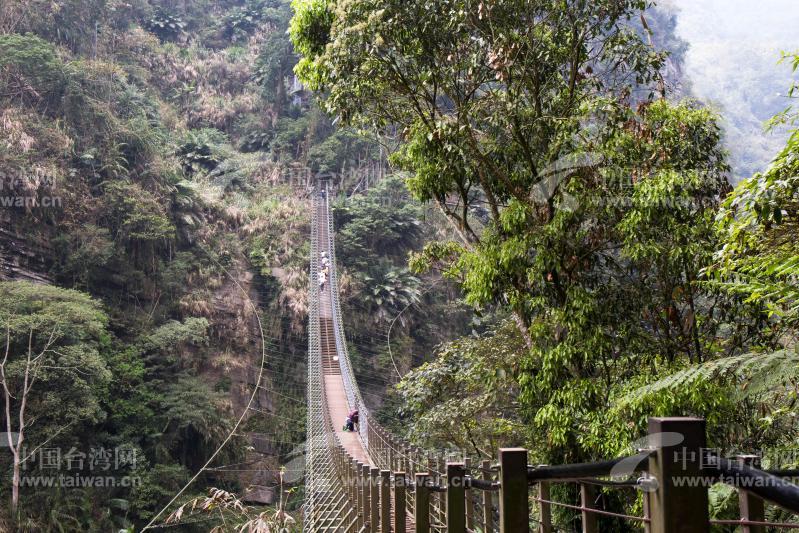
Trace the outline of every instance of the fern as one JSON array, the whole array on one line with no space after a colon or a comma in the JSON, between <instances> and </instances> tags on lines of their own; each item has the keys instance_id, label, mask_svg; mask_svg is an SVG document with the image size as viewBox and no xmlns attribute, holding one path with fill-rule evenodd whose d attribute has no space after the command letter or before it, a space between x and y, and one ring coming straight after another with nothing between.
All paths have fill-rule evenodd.
<instances>
[{"instance_id":1,"label":"fern","mask_svg":"<svg viewBox=\"0 0 799 533\"><path fill-rule=\"evenodd\" d=\"M709 361L682 369L670 375L627 392L616 401L616 406L620 408L634 404L652 396L677 393L709 382L728 383L734 386L737 395L741 398L771 393L778 393L783 390L788 381L799 377L799 353L791 350L781 350L775 352L760 354L751 353Z\"/></svg>"}]
</instances>

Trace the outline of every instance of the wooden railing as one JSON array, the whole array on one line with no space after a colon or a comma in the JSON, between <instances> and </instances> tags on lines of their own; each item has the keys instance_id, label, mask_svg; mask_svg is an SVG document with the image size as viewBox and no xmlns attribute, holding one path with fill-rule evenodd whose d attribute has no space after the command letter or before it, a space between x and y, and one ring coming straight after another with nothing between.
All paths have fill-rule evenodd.
<instances>
[{"instance_id":1,"label":"wooden railing","mask_svg":"<svg viewBox=\"0 0 799 533\"><path fill-rule=\"evenodd\" d=\"M694 418L651 418L649 424L649 447L632 456L599 462L550 466L528 465L528 450L517 448L499 450L497 464L469 459L450 461L400 441L373 422L370 428L370 455L377 466L369 466L353 461L340 446L336 452L336 468L352 502L357 502L358 530L373 532L444 531L455 533L499 531L505 533L571 531L573 526L557 528L553 521L553 510L559 507L579 516L583 533L599 533L603 517L630 522L631 528L654 533L707 533L712 525L738 525L747 533L764 533L767 528L799 529L799 523L778 523L765 521L765 508L772 504L799 515L799 488L783 478L799 476L799 471L763 471L750 466L748 458L725 459L716 456L705 445L705 421ZM739 520L710 520L708 504L708 488L716 482L727 482L738 486L741 512ZM632 490L640 493L643 511L639 517L603 507L597 495L608 490ZM579 497L574 501L554 500L551 489L554 484L572 484Z\"/></svg>"}]
</instances>

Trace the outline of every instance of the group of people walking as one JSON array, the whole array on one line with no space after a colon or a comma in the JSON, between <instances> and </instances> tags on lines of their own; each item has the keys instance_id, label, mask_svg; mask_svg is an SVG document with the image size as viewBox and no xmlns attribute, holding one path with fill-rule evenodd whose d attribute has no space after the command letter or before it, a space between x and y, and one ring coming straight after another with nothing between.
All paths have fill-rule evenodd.
<instances>
[{"instance_id":1,"label":"group of people walking","mask_svg":"<svg viewBox=\"0 0 799 533\"><path fill-rule=\"evenodd\" d=\"M318 278L321 290L323 290L328 279L329 275L329 268L330 264L328 256L326 251L321 251L321 263L322 267L318 274Z\"/></svg>"}]
</instances>

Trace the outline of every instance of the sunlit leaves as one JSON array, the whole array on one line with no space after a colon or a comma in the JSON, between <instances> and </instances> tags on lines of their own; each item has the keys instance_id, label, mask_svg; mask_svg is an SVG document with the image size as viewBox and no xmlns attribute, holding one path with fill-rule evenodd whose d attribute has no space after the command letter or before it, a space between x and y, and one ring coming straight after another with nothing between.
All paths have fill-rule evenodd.
<instances>
[{"instance_id":1,"label":"sunlit leaves","mask_svg":"<svg viewBox=\"0 0 799 533\"><path fill-rule=\"evenodd\" d=\"M799 131L794 129L786 145L767 170L741 182L726 201L718 217L718 227L723 239L723 245L717 255L717 265L709 271L712 281L735 294L743 296L747 301L766 305L773 314L783 317L789 325L796 326L799 319L799 240ZM790 124L798 114L789 110L777 120ZM795 68L799 68L799 59L793 63Z\"/></svg>"},{"instance_id":2,"label":"sunlit leaves","mask_svg":"<svg viewBox=\"0 0 799 533\"><path fill-rule=\"evenodd\" d=\"M395 133L401 144L391 161L412 174L407 186L418 200L435 203L448 216L461 243L433 243L412 258L413 269L439 268L462 285L466 302L480 308L498 308L512 313L527 343L517 371L520 403L533 440L547 439L552 455L577 457L590 451L578 436L589 429L615 383L631 379L655 359L701 358L713 340L713 321L696 301L694 281L714 245L710 219L723 189L726 167L714 115L689 104L631 100L658 82L666 54L652 49L628 22L649 4L643 1L574 2L513 0L461 1L340 0L325 42L307 50L299 74L323 89L326 108L344 122ZM420 372L417 379L441 384L442 378Z\"/></svg>"}]
</instances>

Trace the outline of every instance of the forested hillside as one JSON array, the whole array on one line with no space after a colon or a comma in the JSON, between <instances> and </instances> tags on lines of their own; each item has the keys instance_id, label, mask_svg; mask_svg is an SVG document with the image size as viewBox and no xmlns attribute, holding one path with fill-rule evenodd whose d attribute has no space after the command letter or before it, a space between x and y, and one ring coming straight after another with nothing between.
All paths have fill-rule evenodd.
<instances>
[{"instance_id":1,"label":"forested hillside","mask_svg":"<svg viewBox=\"0 0 799 533\"><path fill-rule=\"evenodd\" d=\"M138 531L150 525L184 531L275 531L302 528L309 307L310 214L319 177L330 181L342 307L349 353L364 400L385 426L416 445L494 460L498 447L525 446L535 464L589 461L624 455L643 434L648 416L702 416L714 448L763 452L771 467L796 468L783 451L797 449L797 324L799 145L796 109L788 108L774 122L792 137L771 154L772 166L745 161L750 176L733 189L730 180L736 136L722 133L722 116L691 96L675 12L637 0L556 1L472 0L4 0L0 6L0 306L1 346L0 531ZM711 488L714 518L737 518L737 498L731 489ZM641 499L603 495L604 510L619 514L640 508ZM580 530L579 512L563 508L554 516L563 531ZM564 489L553 497L575 505L577 493ZM616 521L603 518L604 531L628 531ZM786 63L796 75L799 59L791 54Z\"/></svg>"},{"instance_id":2,"label":"forested hillside","mask_svg":"<svg viewBox=\"0 0 799 533\"><path fill-rule=\"evenodd\" d=\"M710 0L703 2L688 0L669 0L659 3L659 8L673 16L676 33L685 45L683 73L692 95L718 110L725 133L725 145L729 150L732 169L731 178L735 183L767 166L789 137L789 129L781 126L766 132L765 126L771 117L783 111L790 103L787 91L791 78L791 68L788 61L780 61L783 52L795 49L795 28L799 20L799 13L789 1L775 0L762 4L745 0Z\"/></svg>"}]
</instances>

